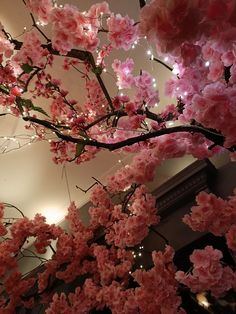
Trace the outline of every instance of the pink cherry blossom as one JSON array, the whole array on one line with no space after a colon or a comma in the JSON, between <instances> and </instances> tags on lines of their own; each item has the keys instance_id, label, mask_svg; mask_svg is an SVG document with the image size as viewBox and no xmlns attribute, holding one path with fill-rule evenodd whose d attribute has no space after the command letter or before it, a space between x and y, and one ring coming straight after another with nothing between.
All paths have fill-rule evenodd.
<instances>
[{"instance_id":1,"label":"pink cherry blossom","mask_svg":"<svg viewBox=\"0 0 236 314\"><path fill-rule=\"evenodd\" d=\"M117 49L123 48L125 50L129 50L134 42L138 39L137 28L138 27L134 25L134 21L131 18L127 16L123 17L119 14L115 15L113 13L107 21L108 28L109 32L108 34L108 38L112 46Z\"/></svg>"},{"instance_id":2,"label":"pink cherry blossom","mask_svg":"<svg viewBox=\"0 0 236 314\"><path fill-rule=\"evenodd\" d=\"M204 250L194 250L193 254L190 257L190 259L193 264L193 269L191 274L186 274L180 270L176 274L176 279L180 282L186 285L195 293L205 291L211 291L212 295L216 297L221 296L224 292L229 290L234 286L235 276L231 268L227 266L223 267L219 260L222 258L222 253L218 250L214 249L210 246L206 246Z\"/></svg>"},{"instance_id":3,"label":"pink cherry blossom","mask_svg":"<svg viewBox=\"0 0 236 314\"><path fill-rule=\"evenodd\" d=\"M226 234L226 238L228 247L232 250L235 251L236 251L236 224L235 224L231 226Z\"/></svg>"},{"instance_id":4,"label":"pink cherry blossom","mask_svg":"<svg viewBox=\"0 0 236 314\"><path fill-rule=\"evenodd\" d=\"M231 200L235 200L235 196L230 200L228 202L216 197L215 195L204 192L200 192L196 198L197 206L192 207L191 215L184 215L183 221L190 226L193 230L198 231L209 231L216 235L223 235L228 231L232 224L235 224L236 220L235 203Z\"/></svg>"},{"instance_id":5,"label":"pink cherry blossom","mask_svg":"<svg viewBox=\"0 0 236 314\"><path fill-rule=\"evenodd\" d=\"M52 0L28 0L26 1L29 7L33 14L35 14L39 20L43 23L47 24L48 23L50 14L53 8L53 5Z\"/></svg>"},{"instance_id":6,"label":"pink cherry blossom","mask_svg":"<svg viewBox=\"0 0 236 314\"><path fill-rule=\"evenodd\" d=\"M0 21L0 52L1 56L2 54L6 56L4 57L10 58L13 52L14 46L6 37L6 35L2 32L3 26Z\"/></svg>"},{"instance_id":7,"label":"pink cherry blossom","mask_svg":"<svg viewBox=\"0 0 236 314\"><path fill-rule=\"evenodd\" d=\"M47 49L42 48L41 45L41 40L39 35L35 30L31 30L33 31L27 32L24 36L24 42L20 50L14 55L13 60L21 65L26 64L28 64L34 66L41 66L46 62L45 57L46 57L48 53Z\"/></svg>"}]
</instances>

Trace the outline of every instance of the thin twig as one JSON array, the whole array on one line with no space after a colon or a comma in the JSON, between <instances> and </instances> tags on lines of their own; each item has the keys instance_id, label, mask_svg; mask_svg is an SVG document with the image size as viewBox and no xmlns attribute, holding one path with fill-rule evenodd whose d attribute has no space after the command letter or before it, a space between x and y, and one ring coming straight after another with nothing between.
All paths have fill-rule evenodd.
<instances>
[{"instance_id":1,"label":"thin twig","mask_svg":"<svg viewBox=\"0 0 236 314\"><path fill-rule=\"evenodd\" d=\"M149 59L155 61L159 63L165 67L172 72L174 70L172 68L165 63L159 59L155 58L151 58Z\"/></svg>"},{"instance_id":2,"label":"thin twig","mask_svg":"<svg viewBox=\"0 0 236 314\"><path fill-rule=\"evenodd\" d=\"M96 182L94 183L90 186L90 187L85 190L80 187L76 185L76 188L80 190L85 193L86 193L96 185L99 183Z\"/></svg>"},{"instance_id":3,"label":"thin twig","mask_svg":"<svg viewBox=\"0 0 236 314\"><path fill-rule=\"evenodd\" d=\"M41 120L37 118L33 117L23 117L24 121L29 121L33 123L36 123L54 131L57 137L65 141L74 143L78 143L99 148L103 148L107 149L111 151L122 148L126 146L130 146L136 143L142 142L147 140L153 138L159 137L163 135L175 133L193 133L191 134L198 133L204 135L206 138L220 146L224 146L225 137L220 134L204 128L199 126L189 125L191 126L176 126L168 128L164 128L159 130L133 137L127 139L116 143L109 143L99 142L95 140L83 138L77 138L67 135L61 133L54 125L49 122L45 120ZM233 147L228 148L229 151L236 151L236 146L231 146Z\"/></svg>"},{"instance_id":4,"label":"thin twig","mask_svg":"<svg viewBox=\"0 0 236 314\"><path fill-rule=\"evenodd\" d=\"M142 8L146 5L146 1L144 0L139 0L140 9L141 8Z\"/></svg>"},{"instance_id":5,"label":"thin twig","mask_svg":"<svg viewBox=\"0 0 236 314\"><path fill-rule=\"evenodd\" d=\"M11 204L3 202L5 203L2 204L6 207L13 208L17 210L22 216L24 218L25 217L22 211L17 207Z\"/></svg>"}]
</instances>

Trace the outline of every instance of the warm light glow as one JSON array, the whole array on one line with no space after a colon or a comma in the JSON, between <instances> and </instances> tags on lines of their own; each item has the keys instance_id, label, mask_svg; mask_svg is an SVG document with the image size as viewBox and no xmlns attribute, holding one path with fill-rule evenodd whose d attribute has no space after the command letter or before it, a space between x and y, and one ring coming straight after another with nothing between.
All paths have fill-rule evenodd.
<instances>
[{"instance_id":1,"label":"warm light glow","mask_svg":"<svg viewBox=\"0 0 236 314\"><path fill-rule=\"evenodd\" d=\"M200 305L207 308L211 305L210 304L207 299L205 295L205 293L200 293L196 295L197 300L199 304Z\"/></svg>"},{"instance_id":2,"label":"warm light glow","mask_svg":"<svg viewBox=\"0 0 236 314\"><path fill-rule=\"evenodd\" d=\"M174 122L173 121L169 121L165 124L167 124L167 126L173 126L174 124Z\"/></svg>"},{"instance_id":3,"label":"warm light glow","mask_svg":"<svg viewBox=\"0 0 236 314\"><path fill-rule=\"evenodd\" d=\"M49 207L40 211L43 216L46 217L46 222L50 224L57 224L64 219L65 215L65 212L60 210L59 208L55 207Z\"/></svg>"}]
</instances>

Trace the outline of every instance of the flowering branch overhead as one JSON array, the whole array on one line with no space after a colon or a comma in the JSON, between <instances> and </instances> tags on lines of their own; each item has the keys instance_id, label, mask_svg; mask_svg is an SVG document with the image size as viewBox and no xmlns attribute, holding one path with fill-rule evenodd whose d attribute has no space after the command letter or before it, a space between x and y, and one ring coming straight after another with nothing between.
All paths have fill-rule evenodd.
<instances>
[{"instance_id":1,"label":"flowering branch overhead","mask_svg":"<svg viewBox=\"0 0 236 314\"><path fill-rule=\"evenodd\" d=\"M144 185L154 179L156 168L168 159L180 158L186 155L201 159L228 152L233 161L236 157L236 125L235 121L236 69L235 45L236 23L235 0L218 1L164 0L139 1L140 15L135 19L112 12L106 2L93 4L87 11L81 12L77 7L70 4L60 5L54 0L22 0L31 18L32 26L31 30L24 29L21 41L8 34L9 25L0 26L0 117L7 119L9 115L24 121L29 143L44 141L49 145L55 163L75 162L79 164L92 159L102 150L106 150L133 154L132 162L125 165L119 159L120 168L106 179L106 185L93 177L96 182L86 190L76 187L85 193L90 192L89 224L85 226L79 216L79 210L73 201L69 206L66 218L69 226L68 232L59 226L47 224L45 218L38 214L32 219L25 217L23 212L5 202L0 204L0 283L0 312L6 314L16 313L20 308L31 309L37 307L37 301L46 306L46 314L63 313L88 313L109 309L113 314L176 313L183 314L187 312L186 304L181 300L182 287L197 300L197 293L210 293L215 300L235 290L236 275L233 268L222 263L222 253L210 246L202 250L195 250L189 258L193 266L188 274L178 270L174 264L174 250L169 244L169 240L158 231L160 220L155 198ZM201 192L197 197L197 204L182 220L194 230L208 232L226 238L227 246L232 252L236 252L235 237L236 233L235 194L225 201L212 194ZM145 53L150 61L159 63L170 77L165 84L165 90L159 94L156 78L139 64L141 60L131 59L129 51L143 50L142 42L150 48ZM141 255L146 252L143 243L151 231L167 245L163 251L150 251L153 266L147 270ZM0 148L2 153L23 147L21 137L2 135ZM28 258L40 260L40 271L30 272L25 276L20 271L19 264ZM129 54L128 58L114 59L114 50L122 49ZM171 104L160 106L162 93L172 98ZM68 285L65 293L56 293L58 281ZM6 215L9 209L18 211L18 215ZM29 239L33 239L32 250L27 247ZM71 89L67 87L66 77L70 78ZM18 147L11 148L13 141ZM71 286L76 288L68 294Z\"/></svg>"}]
</instances>

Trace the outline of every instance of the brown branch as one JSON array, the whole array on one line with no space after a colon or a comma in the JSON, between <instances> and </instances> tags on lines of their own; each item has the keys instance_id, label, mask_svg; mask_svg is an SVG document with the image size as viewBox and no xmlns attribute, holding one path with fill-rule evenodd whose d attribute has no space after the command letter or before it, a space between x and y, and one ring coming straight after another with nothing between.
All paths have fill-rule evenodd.
<instances>
[{"instance_id":1,"label":"brown branch","mask_svg":"<svg viewBox=\"0 0 236 314\"><path fill-rule=\"evenodd\" d=\"M17 207L11 204L3 202L5 203L2 204L6 207L13 208L17 210L22 216L24 219L25 216L21 210Z\"/></svg>"},{"instance_id":2,"label":"brown branch","mask_svg":"<svg viewBox=\"0 0 236 314\"><path fill-rule=\"evenodd\" d=\"M28 91L28 87L31 81L34 77L34 76L38 74L40 70L42 70L41 68L37 67L30 75L26 82L23 92L27 92Z\"/></svg>"},{"instance_id":3,"label":"brown branch","mask_svg":"<svg viewBox=\"0 0 236 314\"><path fill-rule=\"evenodd\" d=\"M123 110L116 110L118 111L113 111L101 117L84 127L84 131L88 130L89 129L93 126L103 121L104 120L108 119L113 116L117 117L118 120L121 117L128 116L128 114ZM148 110L145 110L139 109L135 112L138 114L143 115L145 114L148 119L153 120L159 123L167 121L171 120L168 117L164 119L161 116L161 115L156 114Z\"/></svg>"},{"instance_id":4,"label":"brown branch","mask_svg":"<svg viewBox=\"0 0 236 314\"><path fill-rule=\"evenodd\" d=\"M31 18L33 23L32 26L36 28L41 35L45 38L48 43L50 42L50 40L45 34L38 26L32 13L30 13Z\"/></svg>"},{"instance_id":5,"label":"brown branch","mask_svg":"<svg viewBox=\"0 0 236 314\"><path fill-rule=\"evenodd\" d=\"M52 44L50 43L49 43L47 44L40 45L43 46L41 47L46 49L53 55L66 57L78 59L82 61L88 62L91 66L94 73L105 96L112 111L114 111L112 100L103 81L99 72L99 68L97 67L93 56L91 52L74 49L70 51L65 55L60 55L60 53L56 50L52 48ZM15 45L15 49L18 50L21 48L23 43L16 40L12 40L11 42Z\"/></svg>"},{"instance_id":6,"label":"brown branch","mask_svg":"<svg viewBox=\"0 0 236 314\"><path fill-rule=\"evenodd\" d=\"M96 182L94 183L90 186L90 187L85 190L80 187L76 185L76 188L83 192L84 193L86 193L92 188L99 183Z\"/></svg>"},{"instance_id":7,"label":"brown branch","mask_svg":"<svg viewBox=\"0 0 236 314\"><path fill-rule=\"evenodd\" d=\"M155 58L150 58L150 60L152 60L162 65L172 72L174 70L172 68L165 63L159 59Z\"/></svg>"},{"instance_id":8,"label":"brown branch","mask_svg":"<svg viewBox=\"0 0 236 314\"><path fill-rule=\"evenodd\" d=\"M146 1L144 0L139 0L139 4L140 8L142 8L146 5Z\"/></svg>"},{"instance_id":9,"label":"brown branch","mask_svg":"<svg viewBox=\"0 0 236 314\"><path fill-rule=\"evenodd\" d=\"M95 140L91 139L77 138L67 135L63 134L53 125L49 122L45 120L41 120L34 117L23 117L24 120L39 124L44 126L54 131L58 138L68 142L76 143L80 143L85 145L92 146L99 148L103 148L107 149L111 151L122 148L123 147L132 145L136 143L142 142L147 140L153 138L168 134L185 132L192 133L198 133L204 135L208 139L217 145L223 146L225 140L224 136L218 133L213 132L209 130L199 126L177 126L169 128L160 129L160 130L144 134L126 139L126 140L115 143L109 143L99 142ZM231 151L236 151L236 146L231 146L233 147L227 149Z\"/></svg>"},{"instance_id":10,"label":"brown branch","mask_svg":"<svg viewBox=\"0 0 236 314\"><path fill-rule=\"evenodd\" d=\"M68 55L60 55L60 54L57 50L53 49L51 43L47 43L49 44L42 44L41 47L48 50L52 55L67 57L78 59L82 61L89 61L90 55L90 53L89 52L75 49L73 49L66 54ZM10 41L15 45L15 50L20 50L23 44L23 43L14 39L14 40Z\"/></svg>"},{"instance_id":11,"label":"brown branch","mask_svg":"<svg viewBox=\"0 0 236 314\"><path fill-rule=\"evenodd\" d=\"M89 56L89 62L92 67L93 72L94 72L96 77L103 92L105 96L112 111L114 111L114 109L113 105L112 100L103 81L101 77L100 71L98 71L99 69L96 65L94 58L92 54L93 53L88 52Z\"/></svg>"}]
</instances>

